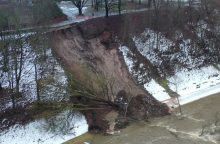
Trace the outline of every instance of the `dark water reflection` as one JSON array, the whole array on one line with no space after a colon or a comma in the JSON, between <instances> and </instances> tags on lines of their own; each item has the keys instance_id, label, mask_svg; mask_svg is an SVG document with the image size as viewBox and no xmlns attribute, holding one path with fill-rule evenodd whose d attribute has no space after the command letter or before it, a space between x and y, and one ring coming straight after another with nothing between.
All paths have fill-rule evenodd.
<instances>
[{"instance_id":1,"label":"dark water reflection","mask_svg":"<svg viewBox=\"0 0 220 144\"><path fill-rule=\"evenodd\" d=\"M90 144L215 144L213 143L219 144L220 142L220 94L216 94L189 104L183 106L183 110L184 116L173 115L160 118L153 119L149 122L136 122L132 124L121 132L119 135L109 136L95 135L91 141L90 139Z\"/></svg>"}]
</instances>

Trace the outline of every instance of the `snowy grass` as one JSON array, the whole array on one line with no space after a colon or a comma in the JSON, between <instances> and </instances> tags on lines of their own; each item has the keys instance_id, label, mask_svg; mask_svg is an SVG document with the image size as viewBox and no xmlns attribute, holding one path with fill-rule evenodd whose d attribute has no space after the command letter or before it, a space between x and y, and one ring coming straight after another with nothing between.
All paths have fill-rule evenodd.
<instances>
[{"instance_id":1,"label":"snowy grass","mask_svg":"<svg viewBox=\"0 0 220 144\"><path fill-rule=\"evenodd\" d=\"M137 49L142 55L152 62L152 64L157 65L155 66L160 66L162 62L162 58L158 56L156 51L159 51L164 52L170 49L168 48L174 45L173 42L164 37L160 32L158 33L154 32L153 30L147 29L141 35L140 37L133 37L133 42L134 40Z\"/></svg>"},{"instance_id":2,"label":"snowy grass","mask_svg":"<svg viewBox=\"0 0 220 144\"><path fill-rule=\"evenodd\" d=\"M46 81L51 78L51 83L46 83L43 88L41 84L40 96L41 94L41 100L52 101L57 101L64 100L66 95L67 78L63 69L56 59L53 57L51 49L45 47L47 59L43 62L37 62L36 66L38 74L37 77L37 81L41 80ZM22 43L22 48L23 62L22 66L20 84L19 83L20 92L22 92L22 97L16 100L16 105L24 105L25 103L29 103L35 101L37 96L37 88L35 76L35 62L37 57L39 57L35 50L32 47L28 40L25 39L30 35L28 34L26 35L22 35L19 39ZM7 65L12 68L7 71L4 71L3 66L3 54L1 50L0 52L0 82L2 87L6 89L9 88L10 90L10 84L12 81L11 77L13 76L13 83L15 83L15 70L13 69L14 65L14 61L13 53L8 57L9 61ZM12 103L10 97L7 97L0 101L1 107L0 105L1 110L5 109L12 106ZM12 46L10 44L8 47L9 52L12 52ZM11 36L9 37L17 39L17 35ZM19 57L16 59L20 60Z\"/></svg>"},{"instance_id":3,"label":"snowy grass","mask_svg":"<svg viewBox=\"0 0 220 144\"><path fill-rule=\"evenodd\" d=\"M124 59L130 73L132 73L133 69L132 71L132 68L134 64L131 58L128 57L128 54L130 54L130 52L129 48L125 46L121 46L120 48L119 46L119 50L122 52L123 56Z\"/></svg>"},{"instance_id":4,"label":"snowy grass","mask_svg":"<svg viewBox=\"0 0 220 144\"><path fill-rule=\"evenodd\" d=\"M203 67L199 69L195 69L191 70L183 69L182 70L177 72L174 76L172 76L167 79L169 87L175 92L177 92L180 96L180 104L186 104L207 96L220 92L220 71L213 66L206 66L208 67ZM149 82L144 84L144 88L150 93L158 100L162 102L168 102L167 100L171 99L171 97L166 93L165 89L161 86L154 80L153 79ZM133 74L132 68L134 64L131 58L127 57L130 52L129 48L125 46L121 46L119 49L123 54L124 59L130 73Z\"/></svg>"},{"instance_id":5,"label":"snowy grass","mask_svg":"<svg viewBox=\"0 0 220 144\"><path fill-rule=\"evenodd\" d=\"M193 59L189 54L189 50L191 47L190 41L191 40L187 39L182 41L180 44L181 53L178 53L174 55L171 55L171 59L178 58L182 62L188 65L191 70L184 68L176 69L177 72L172 76L168 77L167 78L169 88L180 95L180 104L185 104L216 93L220 92L220 72L218 66L209 65L211 66L202 67L199 69L193 68L198 64L204 61L201 59ZM163 52L169 50L169 47L173 45L173 42L167 39L160 33L156 33L152 30L146 29L144 33L139 37L134 37L133 39L138 50L138 51L155 65L159 67L162 61L162 59L157 55L156 51L157 49ZM144 84L144 88L155 97L159 101L168 103L171 98L166 92L164 88L160 85L153 79L151 81ZM133 68L135 65L135 61L128 55L133 55L127 46L122 46L118 48L123 54L124 59L129 71L133 76L137 77L138 73L134 73ZM156 44L156 37L159 37L160 48ZM182 38L181 34L176 37L178 38ZM171 103L176 104L176 99ZM143 78L140 74L139 78Z\"/></svg>"},{"instance_id":6,"label":"snowy grass","mask_svg":"<svg viewBox=\"0 0 220 144\"><path fill-rule=\"evenodd\" d=\"M82 134L88 131L88 126L84 116L74 116L71 118L67 117L70 115L63 113L54 118L59 122L55 128L50 128L47 126L54 122L47 119L40 119L30 123L25 126L15 125L8 130L0 133L0 144L26 144L24 143L33 144L59 144ZM46 83L45 87L40 90L42 100L51 101L59 101L65 99L67 83L67 78L63 69L56 59L53 57L52 52L50 48L46 48L46 60L42 63L37 63L38 76L38 80L41 79L43 80L52 79L52 83ZM35 68L34 63L37 56L38 56L27 41L23 41L23 49L24 63L22 67L20 86L20 90L23 92L25 99L17 101L16 105L22 105L27 102L31 102L36 100L36 91ZM8 88L9 84L8 80L7 73L2 71L2 64L3 57L0 51L0 71L1 75L0 80L3 88ZM8 100L0 103L1 104L0 108L3 110L12 106L13 105L9 97ZM69 130L67 134L65 130L62 134L60 131L62 122L67 125ZM25 35L21 37L21 39L25 39L29 35ZM9 64L14 64L11 60ZM17 39L17 35L13 36ZM56 128L60 128L57 131Z\"/></svg>"},{"instance_id":7,"label":"snowy grass","mask_svg":"<svg viewBox=\"0 0 220 144\"><path fill-rule=\"evenodd\" d=\"M189 70L183 70L178 72L173 76L167 79L170 81L169 86L173 91L176 91L181 95L186 95L199 90L214 86L218 84L220 84L220 72L212 66L207 66L209 67L203 67L200 69L196 69L188 71ZM176 89L177 87L177 90Z\"/></svg>"},{"instance_id":8,"label":"snowy grass","mask_svg":"<svg viewBox=\"0 0 220 144\"><path fill-rule=\"evenodd\" d=\"M193 68L202 66L206 58L204 55L202 55L195 57L195 55L199 52L198 47L192 40L184 38L183 34L181 32L177 31L176 32L174 40L171 40L166 37L160 32L156 32L148 28L146 28L144 32L141 35L133 37L133 40L138 51L145 57L155 66L157 67L159 72L162 76L164 74L163 67L166 67L166 63L168 63L176 70L177 70L181 69L180 65L181 66L187 67L189 69L193 69ZM205 30L208 30L207 25L202 22L197 23L200 25L195 33L196 35L197 33L198 39L202 35L204 35Z\"/></svg>"},{"instance_id":9,"label":"snowy grass","mask_svg":"<svg viewBox=\"0 0 220 144\"><path fill-rule=\"evenodd\" d=\"M75 7L71 1L63 1L59 3L58 4L59 7L66 16L67 14L67 16L69 20L74 20L72 21L78 22L79 19L77 19L78 15L78 8ZM87 7L83 7L82 12L85 13L87 9Z\"/></svg>"},{"instance_id":10,"label":"snowy grass","mask_svg":"<svg viewBox=\"0 0 220 144\"><path fill-rule=\"evenodd\" d=\"M215 93L220 92L217 88L220 86L220 73L218 69L212 65L200 68L201 69L196 69L197 65L202 65L204 57L196 58L192 58L189 53L189 50L192 49L191 40L189 39L183 39L183 35L180 33L176 33L176 39L182 39L179 45L180 51L176 53L163 55L164 52L169 52L171 47L174 46L174 42L166 38L163 34L159 32L157 33L150 29L146 29L139 37L133 37L137 50L152 63L152 64L160 69L162 65L163 57L167 58L168 57L170 58L170 62L175 59L178 59L178 62L182 63L187 65L187 68L180 68L176 67L175 69L176 73L174 75L167 78L169 87L175 92L177 92L180 96L180 103L185 104L206 96ZM163 87L158 84L155 80L152 80L144 85L145 89L149 91L154 97L160 101L166 101L166 99L169 99L169 95L165 91ZM126 55L127 53L128 55L129 47L127 51L122 51L124 56L125 62L128 59ZM132 68L134 63L129 60L127 65ZM206 25L201 25L202 29L206 29ZM199 37L202 32L201 30L197 32ZM162 56L158 54L162 52ZM133 73L130 74L134 75Z\"/></svg>"},{"instance_id":11,"label":"snowy grass","mask_svg":"<svg viewBox=\"0 0 220 144\"><path fill-rule=\"evenodd\" d=\"M164 101L171 98L170 97L166 92L165 89L161 86L153 79L148 83L144 84L144 88L151 94L159 101Z\"/></svg>"},{"instance_id":12,"label":"snowy grass","mask_svg":"<svg viewBox=\"0 0 220 144\"><path fill-rule=\"evenodd\" d=\"M154 96L157 100L162 101L163 101L170 98L168 94L166 93L164 88L159 85L156 81L152 79L149 83L145 83L144 86L145 89ZM126 64L130 73L134 75L138 75L138 73L134 73L133 70L134 63L132 59L129 56L128 58L129 53L130 55L131 53L128 47L124 46L120 46L122 47L119 47L120 52L121 51L124 58ZM140 67L143 67L143 64L140 64Z\"/></svg>"},{"instance_id":13,"label":"snowy grass","mask_svg":"<svg viewBox=\"0 0 220 144\"><path fill-rule=\"evenodd\" d=\"M12 127L6 132L0 134L0 143L3 144L27 144L25 143L32 144L60 144L80 135L87 132L88 130L88 126L84 116L81 114L77 114L69 118L67 112L64 112L55 117L57 121L54 123L61 124L53 128L49 127L51 121L44 119L37 120L28 124L24 127L16 125ZM68 119L68 125L64 124L69 129L63 132L58 131L61 129L56 129L57 127L62 126L66 119ZM63 129L63 127L60 128Z\"/></svg>"},{"instance_id":14,"label":"snowy grass","mask_svg":"<svg viewBox=\"0 0 220 144\"><path fill-rule=\"evenodd\" d=\"M203 67L200 69L195 69L190 71L186 70L183 70L178 72L173 76L167 79L170 81L169 86L173 91L177 91L177 92L180 96L180 102L181 104L185 104L213 94L220 92L220 74L219 70L218 70L212 66L206 66L208 67Z\"/></svg>"}]
</instances>

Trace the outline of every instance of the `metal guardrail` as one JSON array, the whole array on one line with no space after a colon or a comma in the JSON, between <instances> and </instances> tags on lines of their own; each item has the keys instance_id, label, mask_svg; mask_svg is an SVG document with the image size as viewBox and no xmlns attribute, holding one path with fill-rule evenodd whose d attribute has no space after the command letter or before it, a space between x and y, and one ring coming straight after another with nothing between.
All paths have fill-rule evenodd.
<instances>
[{"instance_id":1,"label":"metal guardrail","mask_svg":"<svg viewBox=\"0 0 220 144\"><path fill-rule=\"evenodd\" d=\"M79 22L69 22L69 24L67 20L66 22L68 23L64 24L61 24L64 22L62 22L48 26L38 26L34 27L24 28L17 30L10 30L2 31L0 32L0 36L4 36L19 33L17 32L21 33L34 32L50 32L60 30L69 28L76 25Z\"/></svg>"}]
</instances>

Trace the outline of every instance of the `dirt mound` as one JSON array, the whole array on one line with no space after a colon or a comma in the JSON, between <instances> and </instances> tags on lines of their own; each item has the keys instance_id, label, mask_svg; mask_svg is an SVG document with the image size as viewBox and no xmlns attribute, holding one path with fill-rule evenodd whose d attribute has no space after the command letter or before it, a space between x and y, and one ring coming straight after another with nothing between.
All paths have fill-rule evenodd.
<instances>
[{"instance_id":1,"label":"dirt mound","mask_svg":"<svg viewBox=\"0 0 220 144\"><path fill-rule=\"evenodd\" d=\"M145 95L137 95L136 97L132 98L132 99L129 104L128 109L128 116L134 119L139 120L147 119L153 117L164 116L170 114L169 111L169 109L166 104L157 103L159 102L153 98L153 97Z\"/></svg>"},{"instance_id":2,"label":"dirt mound","mask_svg":"<svg viewBox=\"0 0 220 144\"><path fill-rule=\"evenodd\" d=\"M73 28L63 31L56 32L56 34L51 34L50 38L51 37L53 41L52 46L56 54L60 59L66 68L70 71L74 78L78 80L82 84L90 90L98 92L98 95L106 95L101 97L107 100L109 97L112 102L117 93L121 90L126 90L126 91L130 90L135 95L138 93L144 94L146 91L139 87L130 75L127 70L126 66L121 59L123 59L119 53L118 49L118 45L114 44L115 47L111 47L109 50L105 45L102 44L99 35L95 38L89 39L85 39L82 35L78 28L74 27ZM103 94L104 87L106 87L108 92L104 92L107 94Z\"/></svg>"}]
</instances>

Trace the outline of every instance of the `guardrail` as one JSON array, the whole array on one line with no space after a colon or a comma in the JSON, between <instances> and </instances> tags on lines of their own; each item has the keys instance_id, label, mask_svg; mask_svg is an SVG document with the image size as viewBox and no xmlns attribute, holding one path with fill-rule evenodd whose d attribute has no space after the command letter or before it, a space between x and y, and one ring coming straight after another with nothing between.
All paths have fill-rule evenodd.
<instances>
[{"instance_id":1,"label":"guardrail","mask_svg":"<svg viewBox=\"0 0 220 144\"><path fill-rule=\"evenodd\" d=\"M24 28L17 30L10 30L2 31L0 32L0 36L4 36L13 34L17 34L18 32L20 33L35 32L50 32L60 30L69 28L77 24L79 22L72 22L64 21L60 23L55 24L48 26L38 26L34 27ZM65 23L64 22L66 22L66 25ZM62 23L63 23L64 23L63 25Z\"/></svg>"}]
</instances>

